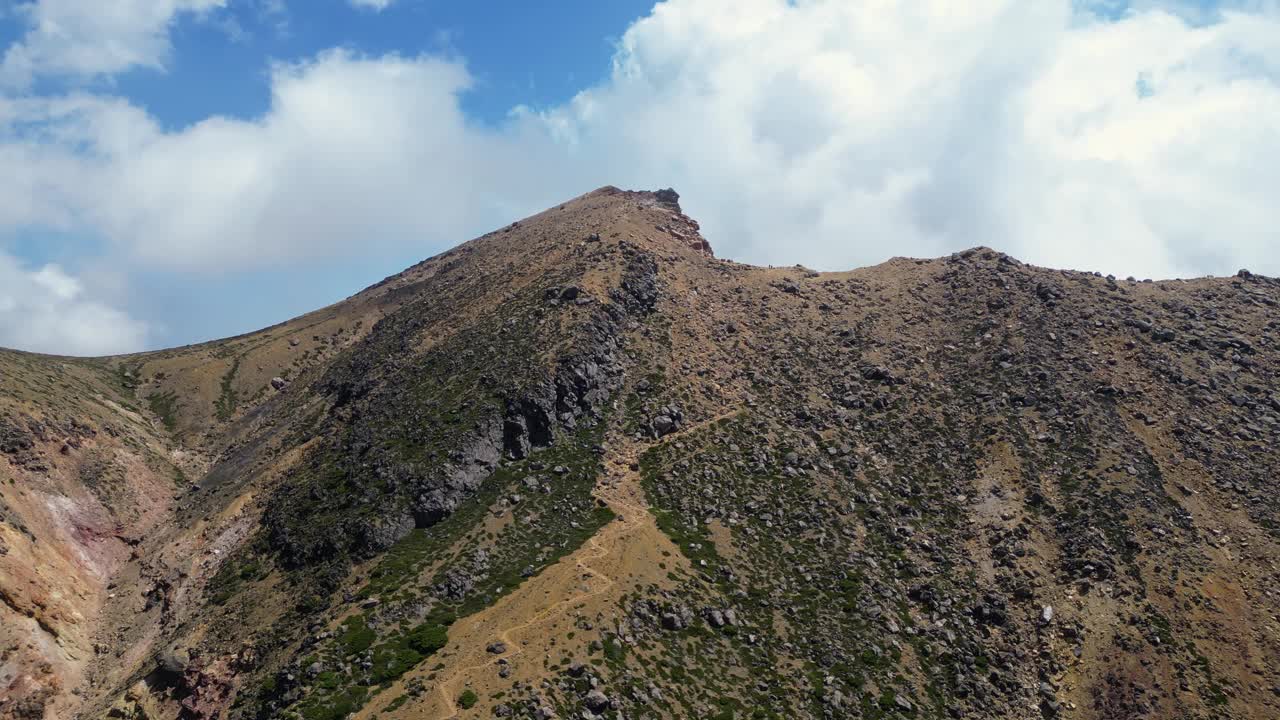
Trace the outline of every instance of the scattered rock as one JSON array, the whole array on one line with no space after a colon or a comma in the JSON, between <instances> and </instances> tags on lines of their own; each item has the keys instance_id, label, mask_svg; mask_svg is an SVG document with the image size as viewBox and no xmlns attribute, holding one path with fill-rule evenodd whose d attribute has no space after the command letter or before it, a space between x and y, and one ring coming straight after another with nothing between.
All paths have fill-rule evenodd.
<instances>
[{"instance_id":1,"label":"scattered rock","mask_svg":"<svg viewBox=\"0 0 1280 720\"><path fill-rule=\"evenodd\" d=\"M593 689L587 693L584 699L584 703L588 709L597 714L603 712L611 707L611 701L603 692L597 689Z\"/></svg>"}]
</instances>

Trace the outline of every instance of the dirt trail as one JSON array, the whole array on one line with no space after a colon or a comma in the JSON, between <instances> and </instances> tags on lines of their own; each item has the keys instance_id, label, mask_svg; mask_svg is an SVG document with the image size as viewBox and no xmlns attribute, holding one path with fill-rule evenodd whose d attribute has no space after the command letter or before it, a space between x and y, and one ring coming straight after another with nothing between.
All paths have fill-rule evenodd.
<instances>
[{"instance_id":1,"label":"dirt trail","mask_svg":"<svg viewBox=\"0 0 1280 720\"><path fill-rule=\"evenodd\" d=\"M638 459L649 448L674 441L741 412L736 408L645 445L628 438L619 439L594 494L619 517L599 531L578 550L525 583L490 608L458 621L450 630L451 657L441 657L446 667L439 670L444 679L435 681L435 690L418 703L396 710L394 717L445 719L461 717L455 700L465 686L478 693L483 701L517 680L535 683L545 672L539 662L514 663L518 657L549 657L552 647L563 652L574 644L554 630L560 621L570 621L575 614L586 616L613 611L619 596L635 582L669 584L661 565L685 563L678 550L658 528L644 497L638 470ZM499 658L506 660L513 672L510 678L499 682L494 671ZM505 653L491 654L486 649L495 641L506 644ZM370 716L381 703L367 705L360 717ZM401 680L428 673L424 667ZM396 697L398 689L394 688L383 696ZM588 641L585 634L577 639L582 646Z\"/></svg>"}]
</instances>

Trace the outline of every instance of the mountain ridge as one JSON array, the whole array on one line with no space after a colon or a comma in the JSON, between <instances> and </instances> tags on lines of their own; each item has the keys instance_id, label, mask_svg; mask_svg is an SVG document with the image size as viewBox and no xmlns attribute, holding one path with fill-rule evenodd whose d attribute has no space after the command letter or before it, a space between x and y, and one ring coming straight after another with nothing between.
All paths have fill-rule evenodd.
<instances>
[{"instance_id":1,"label":"mountain ridge","mask_svg":"<svg viewBox=\"0 0 1280 720\"><path fill-rule=\"evenodd\" d=\"M328 307L254 333L171 350L90 360L3 353L0 612L7 615L0 717L385 717L518 716L787 717L1269 717L1276 706L1275 546L1279 512L1268 491L1280 413L1275 391L1278 282L1259 276L1142 283L1031 266L981 246L935 260L900 258L846 273L755 267L717 259L673 191L634 193L607 186L458 246Z\"/></svg>"}]
</instances>

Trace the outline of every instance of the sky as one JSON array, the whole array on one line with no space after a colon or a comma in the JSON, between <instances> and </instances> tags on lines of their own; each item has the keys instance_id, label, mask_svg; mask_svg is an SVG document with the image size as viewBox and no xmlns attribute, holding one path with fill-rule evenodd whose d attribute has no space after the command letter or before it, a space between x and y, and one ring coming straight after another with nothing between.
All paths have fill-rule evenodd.
<instances>
[{"instance_id":1,"label":"sky","mask_svg":"<svg viewBox=\"0 0 1280 720\"><path fill-rule=\"evenodd\" d=\"M167 347L252 331L341 299L448 247L606 184L632 189L676 188L719 256L750 263L847 269L901 256L933 257L984 244L1031 263L1148 279L1280 270L1280 0L721 0L502 2L476 0L0 0L0 346L60 354L95 355Z\"/></svg>"}]
</instances>

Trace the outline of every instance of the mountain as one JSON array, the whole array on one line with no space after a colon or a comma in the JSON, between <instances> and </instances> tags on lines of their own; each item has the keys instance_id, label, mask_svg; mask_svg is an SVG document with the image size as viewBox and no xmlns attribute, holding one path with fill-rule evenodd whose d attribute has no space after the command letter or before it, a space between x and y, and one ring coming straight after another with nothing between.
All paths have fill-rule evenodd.
<instances>
[{"instance_id":1,"label":"mountain","mask_svg":"<svg viewBox=\"0 0 1280 720\"><path fill-rule=\"evenodd\" d=\"M754 267L716 258L674 193L601 189L461 245L326 309L250 335L160 352L90 360L0 352L0 717L11 718L898 718L1280 718L1280 507L1275 486L1280 460L1280 281L1242 271L1236 277L1147 282L1033 267L984 247L933 260L900 259L846 273Z\"/></svg>"}]
</instances>

